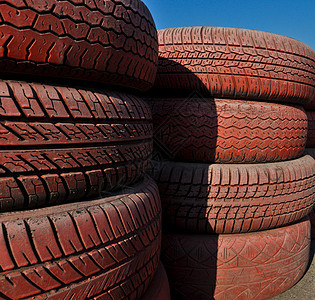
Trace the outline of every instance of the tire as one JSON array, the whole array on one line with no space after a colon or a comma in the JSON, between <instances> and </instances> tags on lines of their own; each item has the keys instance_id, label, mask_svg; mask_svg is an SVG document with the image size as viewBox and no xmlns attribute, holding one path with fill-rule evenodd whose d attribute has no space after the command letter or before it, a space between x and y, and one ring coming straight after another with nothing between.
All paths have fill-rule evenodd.
<instances>
[{"instance_id":1,"label":"tire","mask_svg":"<svg viewBox=\"0 0 315 300\"><path fill-rule=\"evenodd\" d=\"M170 289L168 280L166 272L164 267L160 262L160 264L156 273L146 293L143 297L142 300L171 300L170 293Z\"/></svg>"},{"instance_id":2,"label":"tire","mask_svg":"<svg viewBox=\"0 0 315 300\"><path fill-rule=\"evenodd\" d=\"M311 148L315 148L315 111L307 111L306 114L307 114L308 122L308 133L306 147Z\"/></svg>"},{"instance_id":3,"label":"tire","mask_svg":"<svg viewBox=\"0 0 315 300\"><path fill-rule=\"evenodd\" d=\"M120 1L113 0L103 1L74 1L66 0L62 1L48 0L22 1L6 0L1 2L0 8L1 14L0 29L1 33L0 42L0 66L3 73L17 73L23 75L28 74L32 75L93 81L108 84L135 88L139 90L146 90L150 88L155 80L158 58L158 42L155 24L149 11L143 2L139 0L129 1L124 0Z\"/></svg>"},{"instance_id":4,"label":"tire","mask_svg":"<svg viewBox=\"0 0 315 300\"><path fill-rule=\"evenodd\" d=\"M241 100L233 100L201 98L184 99L180 98L151 98L146 101L152 108L154 128L154 137L157 151L166 152L170 160L225 163L255 163L280 161L298 158L304 154L307 135L307 117L305 112L302 108L285 105L271 103L253 102Z\"/></svg>"},{"instance_id":5,"label":"tire","mask_svg":"<svg viewBox=\"0 0 315 300\"><path fill-rule=\"evenodd\" d=\"M159 195L156 185L151 179L147 179L140 184L110 197L72 204L66 204L54 207L21 212L5 213L1 214L0 246L1 248L0 297L6 299L19 299L31 297L38 299L90 299L95 297L121 299L140 299L151 281L159 263L160 244L161 234L160 221L161 211Z\"/></svg>"},{"instance_id":6,"label":"tire","mask_svg":"<svg viewBox=\"0 0 315 300\"><path fill-rule=\"evenodd\" d=\"M313 208L310 213L309 216L311 223L311 235L312 239L315 239L315 203L313 207ZM306 148L305 153L307 155L309 155L315 159L315 148Z\"/></svg>"},{"instance_id":7,"label":"tire","mask_svg":"<svg viewBox=\"0 0 315 300\"><path fill-rule=\"evenodd\" d=\"M169 162L160 163L154 162L154 168L150 171L157 182L159 187L163 209L164 227L170 229L175 228L193 232L208 233L241 233L265 230L283 226L299 220L308 215L312 209L315 201L315 160L308 155L296 160L285 162L262 164L243 164L239 165L231 164L215 164L211 165L205 164L196 164Z\"/></svg>"},{"instance_id":8,"label":"tire","mask_svg":"<svg viewBox=\"0 0 315 300\"><path fill-rule=\"evenodd\" d=\"M107 91L80 89L13 81L0 81L1 98L0 143L1 148L0 159L0 212L41 207L60 203L69 202L100 195L101 191L111 191L125 185L129 185L141 178L144 174L149 163L153 147L152 135L153 133L151 112L145 103L136 97L123 93Z\"/></svg>"},{"instance_id":9,"label":"tire","mask_svg":"<svg viewBox=\"0 0 315 300\"><path fill-rule=\"evenodd\" d=\"M313 208L313 209L310 213L309 215L311 223L311 233L312 239L315 239L315 204ZM309 155L315 159L315 148L306 148L305 154Z\"/></svg>"},{"instance_id":10,"label":"tire","mask_svg":"<svg viewBox=\"0 0 315 300\"><path fill-rule=\"evenodd\" d=\"M315 53L312 48L296 40L284 36L253 30L215 27L184 27L159 30L159 64L157 77L155 85L158 88L167 88L192 91L197 90L215 97L254 100L290 102L300 104L309 104L315 108L315 89L314 85Z\"/></svg>"},{"instance_id":11,"label":"tire","mask_svg":"<svg viewBox=\"0 0 315 300\"><path fill-rule=\"evenodd\" d=\"M307 268L310 254L310 223L308 219L296 224L281 228L254 233L227 235L200 235L178 234L164 234L162 244L162 260L165 266L170 282L172 296L177 299L268 299L287 290L300 280Z\"/></svg>"},{"instance_id":12,"label":"tire","mask_svg":"<svg viewBox=\"0 0 315 300\"><path fill-rule=\"evenodd\" d=\"M311 235L312 239L315 239L315 206L314 206L312 211L310 212L309 216L311 224Z\"/></svg>"}]
</instances>

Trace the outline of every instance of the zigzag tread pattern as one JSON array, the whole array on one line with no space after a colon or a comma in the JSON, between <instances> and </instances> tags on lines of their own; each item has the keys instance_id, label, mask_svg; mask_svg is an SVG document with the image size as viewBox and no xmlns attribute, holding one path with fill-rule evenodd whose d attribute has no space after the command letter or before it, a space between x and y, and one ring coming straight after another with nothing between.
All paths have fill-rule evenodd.
<instances>
[{"instance_id":1,"label":"zigzag tread pattern","mask_svg":"<svg viewBox=\"0 0 315 300\"><path fill-rule=\"evenodd\" d=\"M65 202L75 201L88 197L99 196L101 191L109 191L117 188L122 185L131 184L143 176L152 153L152 136L153 132L150 109L144 102L134 96L122 93L97 90L89 90L31 83L12 81L0 81L0 144L2 148L0 155L0 211L7 211L33 208Z\"/></svg>"},{"instance_id":2,"label":"zigzag tread pattern","mask_svg":"<svg viewBox=\"0 0 315 300\"><path fill-rule=\"evenodd\" d=\"M145 100L153 110L154 138L157 149L161 146L166 149L175 159L189 161L228 163L252 163L282 161L301 157L305 148L307 133L307 117L304 110L298 107L270 103L254 102L239 100L211 99L190 99L150 98Z\"/></svg>"},{"instance_id":3,"label":"zigzag tread pattern","mask_svg":"<svg viewBox=\"0 0 315 300\"><path fill-rule=\"evenodd\" d=\"M307 116L308 120L308 131L307 142L306 147L311 148L315 148L315 111L306 111Z\"/></svg>"},{"instance_id":4,"label":"zigzag tread pattern","mask_svg":"<svg viewBox=\"0 0 315 300\"><path fill-rule=\"evenodd\" d=\"M165 227L185 229L193 232L220 233L240 233L265 230L280 227L297 221L310 213L315 201L315 160L308 155L301 158L286 162L259 164L197 164L169 162L154 162L150 172L153 177L157 182L160 190Z\"/></svg>"},{"instance_id":5,"label":"zigzag tread pattern","mask_svg":"<svg viewBox=\"0 0 315 300\"><path fill-rule=\"evenodd\" d=\"M144 293L158 266L161 234L160 229L161 206L158 191L155 183L149 178L131 189L120 192L113 196L96 200L68 205L62 205L51 208L38 209L31 212L4 213L1 219L0 237L1 241L0 274L0 295L6 299L22 299L32 297L40 299L69 299L73 297L79 299L90 299L101 295L109 297L115 295L120 299L133 299L135 294L139 297Z\"/></svg>"},{"instance_id":6,"label":"zigzag tread pattern","mask_svg":"<svg viewBox=\"0 0 315 300\"><path fill-rule=\"evenodd\" d=\"M302 43L293 39L275 34L251 30L216 27L184 27L159 30L159 66L155 86L161 88L196 90L206 92L215 97L241 99L258 99L272 101L282 101L294 103L314 105L315 90L314 86L315 56L314 50Z\"/></svg>"},{"instance_id":7,"label":"zigzag tread pattern","mask_svg":"<svg viewBox=\"0 0 315 300\"><path fill-rule=\"evenodd\" d=\"M254 299L268 299L289 289L302 277L306 270L309 261L310 241L310 221L305 219L296 224L281 228L254 233L212 236L212 235L167 234L163 235L161 258L166 268L173 294L176 299L235 299L239 298Z\"/></svg>"},{"instance_id":8,"label":"zigzag tread pattern","mask_svg":"<svg viewBox=\"0 0 315 300\"><path fill-rule=\"evenodd\" d=\"M61 77L102 82L145 90L152 86L156 74L158 50L157 34L154 22L149 11L143 2L138 0L130 1L118 1L114 0L106 1L73 1L69 0L61 1L48 0L40 1L21 1L5 0L0 5L0 26L1 30L0 43L1 68L3 72ZM34 67L28 68L30 62Z\"/></svg>"}]
</instances>

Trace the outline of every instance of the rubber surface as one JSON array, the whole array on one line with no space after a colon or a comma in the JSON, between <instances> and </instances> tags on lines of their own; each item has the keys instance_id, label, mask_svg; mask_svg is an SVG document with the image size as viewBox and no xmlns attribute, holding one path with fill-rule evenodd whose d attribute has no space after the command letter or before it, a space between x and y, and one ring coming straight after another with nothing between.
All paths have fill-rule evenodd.
<instances>
[{"instance_id":1,"label":"rubber surface","mask_svg":"<svg viewBox=\"0 0 315 300\"><path fill-rule=\"evenodd\" d=\"M307 114L308 122L308 133L306 147L311 148L315 148L315 111L307 111L306 114Z\"/></svg>"},{"instance_id":2,"label":"rubber surface","mask_svg":"<svg viewBox=\"0 0 315 300\"><path fill-rule=\"evenodd\" d=\"M312 211L311 211L309 215L311 222L311 234L313 239L315 239L315 203ZM306 147L305 154L309 155L315 159L315 148L307 148Z\"/></svg>"},{"instance_id":3,"label":"rubber surface","mask_svg":"<svg viewBox=\"0 0 315 300\"><path fill-rule=\"evenodd\" d=\"M33 83L10 81L0 81L0 144L1 148L0 157L0 211L8 211L35 208L65 202L77 201L81 199L100 195L100 191L110 191L134 182L144 175L150 159L153 147L152 134L151 113L147 105L141 100L128 94L107 91L79 89Z\"/></svg>"},{"instance_id":4,"label":"rubber surface","mask_svg":"<svg viewBox=\"0 0 315 300\"><path fill-rule=\"evenodd\" d=\"M247 101L241 100L233 100L202 98L158 98L146 99L153 112L154 137L158 151L166 152L170 160L228 163L252 163L282 161L301 157L304 152L307 134L307 117L305 112L302 108L279 104Z\"/></svg>"},{"instance_id":5,"label":"rubber surface","mask_svg":"<svg viewBox=\"0 0 315 300\"><path fill-rule=\"evenodd\" d=\"M143 297L142 300L171 300L170 293L170 289L168 280L166 272L164 267L160 262L160 264L156 273L146 293Z\"/></svg>"},{"instance_id":6,"label":"rubber surface","mask_svg":"<svg viewBox=\"0 0 315 300\"><path fill-rule=\"evenodd\" d=\"M238 233L265 230L283 226L299 220L311 212L315 199L315 160L308 155L301 158L286 162L259 164L215 164L211 165L207 164L164 162L160 163L154 162L151 172L159 187L163 209L163 216L165 223L164 228L175 228L204 233Z\"/></svg>"},{"instance_id":7,"label":"rubber surface","mask_svg":"<svg viewBox=\"0 0 315 300\"><path fill-rule=\"evenodd\" d=\"M87 1L83 0L41 0L5 0L0 3L0 68L3 73L14 73L67 78L93 81L145 90L151 87L155 79L158 60L158 41L156 29L152 16L143 2L139 0L128 1L106 0Z\"/></svg>"},{"instance_id":8,"label":"rubber surface","mask_svg":"<svg viewBox=\"0 0 315 300\"><path fill-rule=\"evenodd\" d=\"M315 206L314 206L312 211L310 212L309 216L311 223L311 235L312 239L315 239Z\"/></svg>"},{"instance_id":9,"label":"rubber surface","mask_svg":"<svg viewBox=\"0 0 315 300\"><path fill-rule=\"evenodd\" d=\"M308 103L315 108L315 53L313 49L299 41L284 36L253 30L216 27L184 27L159 30L159 65L155 87L162 88L194 90L210 93L213 97L257 100L280 101L303 104Z\"/></svg>"},{"instance_id":10,"label":"rubber surface","mask_svg":"<svg viewBox=\"0 0 315 300\"><path fill-rule=\"evenodd\" d=\"M281 228L254 233L215 236L211 235L164 234L162 244L162 260L166 268L174 299L268 299L287 290L295 284L304 274L308 264L310 247L310 223L308 219L296 224Z\"/></svg>"},{"instance_id":11,"label":"rubber surface","mask_svg":"<svg viewBox=\"0 0 315 300\"><path fill-rule=\"evenodd\" d=\"M149 285L159 264L161 234L160 230L161 210L158 190L155 183L151 179L147 179L140 184L110 197L73 204L68 204L25 212L1 213L0 241L1 252L0 261L0 298L9 299L20 299L36 296L36 299L107 299L111 297L115 299L140 299Z\"/></svg>"}]
</instances>

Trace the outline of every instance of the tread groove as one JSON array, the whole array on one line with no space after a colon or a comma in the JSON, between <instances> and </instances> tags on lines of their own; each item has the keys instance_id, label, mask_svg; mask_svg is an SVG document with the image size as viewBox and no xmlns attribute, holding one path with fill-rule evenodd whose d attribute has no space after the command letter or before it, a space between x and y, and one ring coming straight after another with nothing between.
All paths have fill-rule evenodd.
<instances>
[{"instance_id":1,"label":"tread groove","mask_svg":"<svg viewBox=\"0 0 315 300\"><path fill-rule=\"evenodd\" d=\"M140 73L135 77L110 71L116 64L116 60L128 55L134 64L141 61L147 68L156 73L158 48L157 41L157 34L154 22L150 13L142 1L133 1L129 6L114 0L108 1L109 6L101 5L95 6L69 1L53 4L49 2L49 7L41 7L29 2L23 5L18 5L8 0L1 4L1 30L3 34L2 38L4 46L9 49L1 55L5 59L1 66L4 72L36 74L40 76L62 77L99 82L143 90L149 89L153 83L153 79L147 74L144 78ZM116 58L111 65L104 69L104 62L111 53L115 53ZM85 52L91 56L95 61L91 62L82 58ZM24 49L17 54L14 44L20 45ZM37 68L24 69L25 65L29 65L31 61ZM19 16L15 18L10 15L11 11L18 12ZM77 56L73 60L69 55L73 50ZM15 69L8 66L9 62L15 63ZM112 5L116 7L117 11L111 11ZM35 39L31 45L30 36ZM76 72L77 67L80 67L81 72ZM11 38L7 34L13 32ZM97 52L102 54L96 56ZM68 67L62 69L63 65ZM64 71L57 74L60 70Z\"/></svg>"},{"instance_id":2,"label":"tread groove","mask_svg":"<svg viewBox=\"0 0 315 300\"><path fill-rule=\"evenodd\" d=\"M0 198L0 211L36 208L33 206L53 205L57 202L80 201L87 194L91 197L100 195L97 186L103 185L105 178L112 177L106 170L116 177L117 184L107 184L103 192L109 192L115 189L120 185L127 185L142 177L150 159L153 145L152 141L153 127L150 123L151 117L148 106L140 99L124 93L98 90L87 90L13 81L3 81L3 100L0 105L0 129L3 133L0 142L1 150L0 154L1 164L0 184L4 191ZM33 190L31 200L25 191L20 191L23 185L18 179L22 175L26 191ZM21 192L25 198L22 206Z\"/></svg>"},{"instance_id":3,"label":"tread groove","mask_svg":"<svg viewBox=\"0 0 315 300\"><path fill-rule=\"evenodd\" d=\"M184 27L159 30L159 67L155 84L156 88L190 90L197 90L216 97L246 99L250 100L254 99L275 102L289 102L307 106L314 107L314 99L315 89L313 84L315 72L315 53L311 48L300 42L284 36L252 30L218 27ZM290 49L286 49L285 41L291 45ZM191 38L184 37L183 31ZM274 39L278 39L279 43L274 43ZM296 44L296 49L292 47L292 43ZM228 39L234 40L229 44ZM301 47L303 53L298 50Z\"/></svg>"},{"instance_id":4,"label":"tread groove","mask_svg":"<svg viewBox=\"0 0 315 300\"><path fill-rule=\"evenodd\" d=\"M268 229L286 225L302 218L310 213L315 200L315 171L315 162L309 155L296 160L284 162L263 164L220 164L196 164L172 162L161 163L161 168L152 176L157 182L160 189L163 211L163 218L167 228L177 228L194 232L220 233L241 233ZM183 171L187 174L183 180ZM240 180L236 184L237 174ZM173 173L170 177L165 175ZM207 223L204 229L203 223Z\"/></svg>"}]
</instances>

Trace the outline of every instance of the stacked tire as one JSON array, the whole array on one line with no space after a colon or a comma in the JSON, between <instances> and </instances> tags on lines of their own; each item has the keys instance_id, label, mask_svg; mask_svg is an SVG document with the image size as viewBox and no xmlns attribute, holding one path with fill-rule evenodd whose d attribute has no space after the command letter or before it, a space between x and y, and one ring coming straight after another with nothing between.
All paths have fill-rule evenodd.
<instances>
[{"instance_id":1,"label":"stacked tire","mask_svg":"<svg viewBox=\"0 0 315 300\"><path fill-rule=\"evenodd\" d=\"M155 156L150 172L158 184L162 201L164 234L162 244L162 258L170 281L171 291L175 299L267 299L283 292L293 286L304 274L308 264L310 247L310 222L308 215L312 211L315 200L315 159L304 153L307 139L308 119L304 107L315 109L315 54L311 48L300 42L283 36L252 30L210 27L188 27L159 30L159 65L154 91L146 99L153 113Z\"/></svg>"},{"instance_id":2,"label":"stacked tire","mask_svg":"<svg viewBox=\"0 0 315 300\"><path fill-rule=\"evenodd\" d=\"M313 110L307 111L306 111L308 119L308 133L305 153L311 156L315 159L315 109L313 106ZM315 239L315 205L309 216L311 221L311 234L313 239Z\"/></svg>"},{"instance_id":3,"label":"stacked tire","mask_svg":"<svg viewBox=\"0 0 315 300\"><path fill-rule=\"evenodd\" d=\"M158 52L157 32L152 16L142 1L58 1L54 0L34 1L19 1L7 0L0 3L0 68L0 142L1 146L0 163L0 299L106 299L139 299L157 289L161 296L167 299L168 283L160 263L161 225L161 206L158 188L152 179L145 175L151 159L153 147L153 133L152 116L148 106L138 95L153 86L157 68Z\"/></svg>"}]
</instances>

